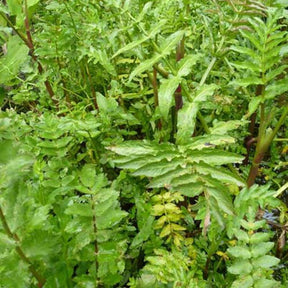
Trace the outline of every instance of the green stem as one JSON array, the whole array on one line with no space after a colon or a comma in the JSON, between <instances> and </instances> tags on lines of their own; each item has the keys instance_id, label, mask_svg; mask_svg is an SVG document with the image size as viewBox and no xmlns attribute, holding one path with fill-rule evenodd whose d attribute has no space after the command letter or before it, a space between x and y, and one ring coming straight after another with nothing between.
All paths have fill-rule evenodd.
<instances>
[{"instance_id":1,"label":"green stem","mask_svg":"<svg viewBox=\"0 0 288 288\"><path fill-rule=\"evenodd\" d=\"M259 166L264 157L272 142L277 133L284 122L288 114L288 105L285 109L272 132L267 136L265 133L266 126L265 120L264 109L265 107L263 103L261 106L261 120L260 125L255 154L249 173L248 177L247 182L248 187L251 187L255 182L255 180L258 174Z\"/></svg>"}]
</instances>

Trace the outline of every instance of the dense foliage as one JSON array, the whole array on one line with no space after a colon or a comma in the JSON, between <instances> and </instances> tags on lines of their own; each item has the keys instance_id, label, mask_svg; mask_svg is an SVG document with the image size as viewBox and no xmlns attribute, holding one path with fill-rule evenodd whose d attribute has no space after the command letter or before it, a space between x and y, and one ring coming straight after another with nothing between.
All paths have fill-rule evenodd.
<instances>
[{"instance_id":1,"label":"dense foliage","mask_svg":"<svg viewBox=\"0 0 288 288\"><path fill-rule=\"evenodd\" d=\"M288 65L287 0L225 0L161 0L157 1L137 0L70 1L44 0L7 0L0 3L0 140L0 288L43 287L47 288L140 287L235 287L287 287L288 279L286 232L288 225L287 199L288 187L287 77Z\"/></svg>"}]
</instances>

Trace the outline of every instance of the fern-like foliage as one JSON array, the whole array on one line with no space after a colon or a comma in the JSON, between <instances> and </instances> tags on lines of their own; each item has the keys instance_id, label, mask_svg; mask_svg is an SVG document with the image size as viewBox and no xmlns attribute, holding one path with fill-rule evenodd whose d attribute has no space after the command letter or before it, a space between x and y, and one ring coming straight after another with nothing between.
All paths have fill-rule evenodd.
<instances>
[{"instance_id":1,"label":"fern-like foliage","mask_svg":"<svg viewBox=\"0 0 288 288\"><path fill-rule=\"evenodd\" d=\"M119 168L133 170L132 176L145 176L150 179L149 188L165 188L169 191L177 192L189 197L196 197L203 193L208 201L206 203L213 214L217 214L222 218L224 213L233 214L233 208L228 185L244 186L245 184L242 179L230 172L228 169L220 166L227 164L240 162L242 157L234 153L216 149L215 146L228 143L234 139L228 136L214 135L191 138L190 142L185 145L177 145L169 143L163 143L159 144L155 142L143 141L128 141L118 145L108 148L118 154L114 162Z\"/></svg>"},{"instance_id":2,"label":"fern-like foliage","mask_svg":"<svg viewBox=\"0 0 288 288\"><path fill-rule=\"evenodd\" d=\"M196 269L197 265L188 257L176 250L170 252L160 249L155 250L155 256L147 257L149 264L145 266L144 270L152 273L160 283L174 285L170 287L176 287L197 288L206 287L205 282L200 275L197 275Z\"/></svg>"},{"instance_id":3,"label":"fern-like foliage","mask_svg":"<svg viewBox=\"0 0 288 288\"><path fill-rule=\"evenodd\" d=\"M167 237L167 242L173 241L175 245L179 247L184 238L181 234L181 232L187 229L179 224L183 220L184 216L180 208L176 205L179 201L183 201L184 197L179 193L165 192L152 197L153 204L153 215L160 218L156 220L155 229L161 229L160 237L162 238Z\"/></svg>"},{"instance_id":4,"label":"fern-like foliage","mask_svg":"<svg viewBox=\"0 0 288 288\"><path fill-rule=\"evenodd\" d=\"M267 18L264 20L258 17L249 18L250 29L241 29L240 32L244 39L243 45L236 45L231 47L232 50L242 55L243 57L242 61L232 61L232 65L241 71L246 71L246 77L242 77L241 79L236 79L233 83L243 87L246 87L252 85L261 85L261 89L251 101L249 105L249 114L253 113L258 107L262 103L282 94L288 90L287 85L287 81L284 77L279 77L287 67L287 65L280 65L281 59L286 52L287 48L287 31L281 31L281 25L278 20L282 18L282 10L271 9L267 11Z\"/></svg>"},{"instance_id":5,"label":"fern-like foliage","mask_svg":"<svg viewBox=\"0 0 288 288\"><path fill-rule=\"evenodd\" d=\"M268 203L273 206L279 204L277 199L274 198L272 193L267 186L260 187L254 186L250 189L243 189L236 198L234 204L236 217L235 215L231 221L231 227L234 227L229 232L235 236L236 240L235 244L230 246L227 251L232 258L232 262L228 269L229 273L236 275L236 278L232 285L233 288L248 287L278 287L279 282L275 281L272 276L273 272L272 267L279 263L279 259L269 254L275 244L268 241L271 237L271 233L267 232L267 225L265 220L257 219L256 217L260 207L264 209Z\"/></svg>"}]
</instances>

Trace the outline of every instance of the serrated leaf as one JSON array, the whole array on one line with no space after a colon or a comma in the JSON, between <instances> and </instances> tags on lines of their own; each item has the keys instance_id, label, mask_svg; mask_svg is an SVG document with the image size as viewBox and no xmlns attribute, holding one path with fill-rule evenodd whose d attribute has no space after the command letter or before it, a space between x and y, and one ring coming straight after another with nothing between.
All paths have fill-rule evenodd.
<instances>
[{"instance_id":1,"label":"serrated leaf","mask_svg":"<svg viewBox=\"0 0 288 288\"><path fill-rule=\"evenodd\" d=\"M142 228L139 232L135 237L132 242L130 246L132 248L134 248L138 246L148 239L153 232L153 228L154 218L153 216L149 216L146 220Z\"/></svg>"},{"instance_id":2,"label":"serrated leaf","mask_svg":"<svg viewBox=\"0 0 288 288\"><path fill-rule=\"evenodd\" d=\"M288 91L287 79L283 79L276 81L277 82L271 84L266 87L265 92L265 99L271 99L278 95L280 95Z\"/></svg>"},{"instance_id":3,"label":"serrated leaf","mask_svg":"<svg viewBox=\"0 0 288 288\"><path fill-rule=\"evenodd\" d=\"M220 133L216 135L211 134L207 135L194 137L190 139L183 149L181 145L181 149L194 150L200 150L209 148L220 145L227 145L233 143L235 143L235 139L232 137L228 135L219 135ZM227 123L227 127L230 124L226 122L220 122L225 126L225 123ZM220 126L222 126L219 121Z\"/></svg>"},{"instance_id":4,"label":"serrated leaf","mask_svg":"<svg viewBox=\"0 0 288 288\"><path fill-rule=\"evenodd\" d=\"M249 275L244 276L240 277L235 281L234 281L231 287L232 288L248 288L252 287L252 286L254 282L253 278Z\"/></svg>"},{"instance_id":5,"label":"serrated leaf","mask_svg":"<svg viewBox=\"0 0 288 288\"><path fill-rule=\"evenodd\" d=\"M35 5L41 1L39 0L27 0L27 6L30 7L31 7Z\"/></svg>"},{"instance_id":6,"label":"serrated leaf","mask_svg":"<svg viewBox=\"0 0 288 288\"><path fill-rule=\"evenodd\" d=\"M112 146L108 147L108 149L118 154L118 155L122 155L126 156L131 154L132 155L148 155L148 154L152 155L156 155L157 151L147 142L146 144L144 141L127 141L117 146Z\"/></svg>"},{"instance_id":7,"label":"serrated leaf","mask_svg":"<svg viewBox=\"0 0 288 288\"><path fill-rule=\"evenodd\" d=\"M171 50L175 47L182 38L184 34L185 31L181 30L174 33L167 38L162 44L158 53L151 58L140 63L140 65L133 71L132 72L129 77L129 81L130 81L136 76L152 68L152 66L158 62L161 59L166 56L170 54Z\"/></svg>"},{"instance_id":8,"label":"serrated leaf","mask_svg":"<svg viewBox=\"0 0 288 288\"><path fill-rule=\"evenodd\" d=\"M251 253L254 259L255 258L266 254L273 248L274 244L273 242L266 242L255 245L251 245L253 246L250 248Z\"/></svg>"},{"instance_id":9,"label":"serrated leaf","mask_svg":"<svg viewBox=\"0 0 288 288\"><path fill-rule=\"evenodd\" d=\"M258 73L262 72L261 66L259 66L259 63L247 62L249 61L237 62L235 61L230 64L235 67L239 70L243 69L244 70L249 70L254 73Z\"/></svg>"},{"instance_id":10,"label":"serrated leaf","mask_svg":"<svg viewBox=\"0 0 288 288\"><path fill-rule=\"evenodd\" d=\"M251 101L249 102L248 109L248 116L251 116L258 108L262 101L262 97L260 96L256 96L258 97L253 97Z\"/></svg>"},{"instance_id":11,"label":"serrated leaf","mask_svg":"<svg viewBox=\"0 0 288 288\"><path fill-rule=\"evenodd\" d=\"M246 87L250 85L263 85L265 84L261 78L260 77L256 77L250 76L248 77L243 78L245 79L240 79L232 81L231 84L237 85L240 86Z\"/></svg>"},{"instance_id":12,"label":"serrated leaf","mask_svg":"<svg viewBox=\"0 0 288 288\"><path fill-rule=\"evenodd\" d=\"M277 258L269 255L266 255L252 260L253 266L258 267L265 268L265 269L269 268L273 266L276 266L280 261L281 260Z\"/></svg>"},{"instance_id":13,"label":"serrated leaf","mask_svg":"<svg viewBox=\"0 0 288 288\"><path fill-rule=\"evenodd\" d=\"M261 278L263 279L259 279L255 281L254 286L256 288L278 288L282 287L279 281L275 281L274 279L269 279Z\"/></svg>"},{"instance_id":14,"label":"serrated leaf","mask_svg":"<svg viewBox=\"0 0 288 288\"><path fill-rule=\"evenodd\" d=\"M241 219L240 222L242 227L248 230L257 230L263 227L265 224L266 223L265 220L262 220L253 222L247 221L243 219Z\"/></svg>"},{"instance_id":15,"label":"serrated leaf","mask_svg":"<svg viewBox=\"0 0 288 288\"><path fill-rule=\"evenodd\" d=\"M260 243L265 242L268 240L269 240L270 236L268 233L260 232L253 234L250 239L250 243L252 244L256 244Z\"/></svg>"},{"instance_id":16,"label":"serrated leaf","mask_svg":"<svg viewBox=\"0 0 288 288\"><path fill-rule=\"evenodd\" d=\"M239 120L230 120L225 122L223 121L218 121L213 123L213 128L210 129L211 134L226 135L228 131L229 131L237 129L241 126L247 124L247 121ZM224 144L232 143L235 142L231 140L235 138L229 137L227 134L226 138L227 136L226 141L224 138L223 140Z\"/></svg>"},{"instance_id":17,"label":"serrated leaf","mask_svg":"<svg viewBox=\"0 0 288 288\"><path fill-rule=\"evenodd\" d=\"M242 230L234 229L237 231L234 231L234 233L238 240L242 241L246 243L249 243L249 236L247 232Z\"/></svg>"},{"instance_id":18,"label":"serrated leaf","mask_svg":"<svg viewBox=\"0 0 288 288\"><path fill-rule=\"evenodd\" d=\"M146 41L152 38L160 31L161 31L162 27L166 24L167 20L163 19L159 21L159 22L148 34L148 35L138 40L132 42L123 47L116 52L112 57L112 59L119 55L119 54L124 53L128 51L133 49ZM147 2L145 6L148 4L151 6L152 4L152 2Z\"/></svg>"},{"instance_id":19,"label":"serrated leaf","mask_svg":"<svg viewBox=\"0 0 288 288\"><path fill-rule=\"evenodd\" d=\"M204 191L204 187L203 183L199 182L197 183L191 183L179 185L173 188L172 190L175 191L182 193L180 194L188 197L194 197L199 195Z\"/></svg>"},{"instance_id":20,"label":"serrated leaf","mask_svg":"<svg viewBox=\"0 0 288 288\"><path fill-rule=\"evenodd\" d=\"M154 177L162 175L172 170L174 170L180 165L183 163L183 159L176 159L170 162L166 160L164 160L160 162L153 163L143 166L135 171L133 174L135 176L139 176Z\"/></svg>"},{"instance_id":21,"label":"serrated leaf","mask_svg":"<svg viewBox=\"0 0 288 288\"><path fill-rule=\"evenodd\" d=\"M170 108L173 106L174 94L178 86L181 81L181 78L177 77L173 77L168 79L163 79L163 80L160 86L159 91L158 97L159 99L159 109L160 113L165 120L167 120Z\"/></svg>"},{"instance_id":22,"label":"serrated leaf","mask_svg":"<svg viewBox=\"0 0 288 288\"><path fill-rule=\"evenodd\" d=\"M236 247L231 247L227 249L227 252L231 254L233 257L238 258L247 259L251 258L251 254L248 247L244 246L245 247L238 246L234 246Z\"/></svg>"},{"instance_id":23,"label":"serrated leaf","mask_svg":"<svg viewBox=\"0 0 288 288\"><path fill-rule=\"evenodd\" d=\"M244 274L248 274L252 271L253 267L250 263L250 261L248 260L236 260L234 264L232 266L228 267L228 271L229 273L239 275Z\"/></svg>"},{"instance_id":24,"label":"serrated leaf","mask_svg":"<svg viewBox=\"0 0 288 288\"><path fill-rule=\"evenodd\" d=\"M239 155L235 153L213 149L204 149L200 151L190 151L187 153L187 157L186 159L188 163L199 163L202 161L211 165L222 165L230 163L239 163L243 160L243 156Z\"/></svg>"},{"instance_id":25,"label":"serrated leaf","mask_svg":"<svg viewBox=\"0 0 288 288\"><path fill-rule=\"evenodd\" d=\"M218 189L217 185L215 188L209 187L206 188L210 196L214 197L220 209L224 212L230 215L233 215L233 206L231 198L229 196L225 190L223 191L220 186Z\"/></svg>"},{"instance_id":26,"label":"serrated leaf","mask_svg":"<svg viewBox=\"0 0 288 288\"><path fill-rule=\"evenodd\" d=\"M101 216L97 218L97 228L100 229L111 229L119 223L123 218L127 217L128 213L119 209L114 209L110 211L108 212L110 213L106 213Z\"/></svg>"},{"instance_id":27,"label":"serrated leaf","mask_svg":"<svg viewBox=\"0 0 288 288\"><path fill-rule=\"evenodd\" d=\"M280 74L288 68L288 65L280 65L282 66L278 67L267 73L266 73L265 77L266 81L267 82L274 79Z\"/></svg>"},{"instance_id":28,"label":"serrated leaf","mask_svg":"<svg viewBox=\"0 0 288 288\"><path fill-rule=\"evenodd\" d=\"M217 167L213 167L204 163L201 163L193 165L193 167L198 173L206 175L210 175L214 178L224 183L234 184L238 186L245 186L246 184L245 180L235 175L231 172L224 168Z\"/></svg>"},{"instance_id":29,"label":"serrated leaf","mask_svg":"<svg viewBox=\"0 0 288 288\"><path fill-rule=\"evenodd\" d=\"M196 117L199 110L199 105L198 103L194 103L186 102L183 107L179 110L178 114L177 129L177 134L176 138L177 144L181 145L185 144L190 140L195 128Z\"/></svg>"},{"instance_id":30,"label":"serrated leaf","mask_svg":"<svg viewBox=\"0 0 288 288\"><path fill-rule=\"evenodd\" d=\"M83 185L87 187L92 188L96 181L96 176L95 165L91 164L85 164L82 169L80 173L79 174L80 179Z\"/></svg>"},{"instance_id":31,"label":"serrated leaf","mask_svg":"<svg viewBox=\"0 0 288 288\"><path fill-rule=\"evenodd\" d=\"M193 64L194 66L201 56L202 55L197 54L195 55L189 55L185 57L178 62L179 66L178 72L177 73L177 77L179 77L179 78L187 76L191 71Z\"/></svg>"},{"instance_id":32,"label":"serrated leaf","mask_svg":"<svg viewBox=\"0 0 288 288\"><path fill-rule=\"evenodd\" d=\"M65 137L51 141L45 140L47 141L42 141L36 145L39 147L46 148L52 148L57 150L58 149L66 147L73 139L73 137L69 136L67 137Z\"/></svg>"},{"instance_id":33,"label":"serrated leaf","mask_svg":"<svg viewBox=\"0 0 288 288\"><path fill-rule=\"evenodd\" d=\"M10 37L7 43L7 54L0 58L0 83L6 83L16 77L19 71L21 66L28 58L28 54L29 50L28 48L18 36L14 36Z\"/></svg>"},{"instance_id":34,"label":"serrated leaf","mask_svg":"<svg viewBox=\"0 0 288 288\"><path fill-rule=\"evenodd\" d=\"M79 203L73 202L75 203L70 204L65 211L65 214L72 215L77 215L87 217L91 217L91 219L93 215L92 206L90 203Z\"/></svg>"},{"instance_id":35,"label":"serrated leaf","mask_svg":"<svg viewBox=\"0 0 288 288\"><path fill-rule=\"evenodd\" d=\"M256 53L253 49L245 47L237 46L231 46L230 49L241 54L244 54L249 56L257 63L261 63L260 55Z\"/></svg>"},{"instance_id":36,"label":"serrated leaf","mask_svg":"<svg viewBox=\"0 0 288 288\"><path fill-rule=\"evenodd\" d=\"M167 172L161 175L156 177L151 180L149 185L147 186L150 188L159 188L167 186L168 187L173 179L181 176L181 175L185 175L188 171L179 166L174 170Z\"/></svg>"},{"instance_id":37,"label":"serrated leaf","mask_svg":"<svg viewBox=\"0 0 288 288\"><path fill-rule=\"evenodd\" d=\"M256 36L257 34L253 31L249 31L241 29L240 32L244 38L248 39L255 47L258 51L263 52L265 47L259 40Z\"/></svg>"},{"instance_id":38,"label":"serrated leaf","mask_svg":"<svg viewBox=\"0 0 288 288\"><path fill-rule=\"evenodd\" d=\"M193 100L194 103L199 102L203 102L207 100L207 97L212 96L214 92L218 87L216 84L211 84L207 85L203 85L198 88L195 93L195 97L194 95Z\"/></svg>"},{"instance_id":39,"label":"serrated leaf","mask_svg":"<svg viewBox=\"0 0 288 288\"><path fill-rule=\"evenodd\" d=\"M183 37L185 32L184 30L179 30L177 31L169 36L169 37L165 39L163 43L162 43L160 48L161 52L160 51L161 55L165 56L169 54L170 54L171 50L174 49L179 42Z\"/></svg>"}]
</instances>

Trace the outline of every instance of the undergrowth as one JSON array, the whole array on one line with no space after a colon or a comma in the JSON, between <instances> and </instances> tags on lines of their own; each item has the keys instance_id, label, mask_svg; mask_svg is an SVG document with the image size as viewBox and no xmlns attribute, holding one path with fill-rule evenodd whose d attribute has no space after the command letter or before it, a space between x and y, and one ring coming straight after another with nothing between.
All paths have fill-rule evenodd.
<instances>
[{"instance_id":1,"label":"undergrowth","mask_svg":"<svg viewBox=\"0 0 288 288\"><path fill-rule=\"evenodd\" d=\"M288 112L287 91L287 1L251 1L217 0L197 1L178 0L164 1L129 0L105 1L7 0L0 3L0 140L0 287L88 288L97 287L204 287L287 287L288 280L286 232L287 228L288 151L287 116Z\"/></svg>"}]
</instances>

